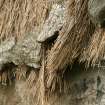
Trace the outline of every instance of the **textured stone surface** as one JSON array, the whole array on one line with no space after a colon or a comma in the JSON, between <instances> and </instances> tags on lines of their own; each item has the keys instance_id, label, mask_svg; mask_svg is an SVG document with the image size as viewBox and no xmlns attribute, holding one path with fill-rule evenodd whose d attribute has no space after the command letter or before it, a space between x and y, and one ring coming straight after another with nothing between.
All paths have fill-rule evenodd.
<instances>
[{"instance_id":1,"label":"textured stone surface","mask_svg":"<svg viewBox=\"0 0 105 105\"><path fill-rule=\"evenodd\" d=\"M11 52L12 54L12 60L15 64L19 65L20 64L24 64L37 68L41 67L40 66L40 55L41 45L40 44L36 42L37 36L37 34L35 33L30 33L28 34L22 39L18 42L17 43L16 45Z\"/></svg>"},{"instance_id":2,"label":"textured stone surface","mask_svg":"<svg viewBox=\"0 0 105 105\"><path fill-rule=\"evenodd\" d=\"M17 43L15 42L15 38L12 38L7 40L2 43L1 42L0 49L0 68L2 68L2 65L9 62L12 62L17 65L21 64L25 64L32 67L37 68L41 67L40 66L40 56L41 58L40 54L41 46L40 44L36 42L37 36L38 34L31 32L33 33L30 33L24 36L24 38L23 38L19 41Z\"/></svg>"},{"instance_id":3,"label":"textured stone surface","mask_svg":"<svg viewBox=\"0 0 105 105\"><path fill-rule=\"evenodd\" d=\"M0 53L2 53L10 50L14 47L15 43L15 38L13 37L10 38L1 43L0 48Z\"/></svg>"},{"instance_id":4,"label":"textured stone surface","mask_svg":"<svg viewBox=\"0 0 105 105\"><path fill-rule=\"evenodd\" d=\"M65 17L64 19L65 14L64 16L65 10L65 9L64 5L56 4L55 3L52 7L51 12L50 11L49 16L47 20L46 20L42 30L40 34L39 35L37 40L40 42L44 42L45 41L49 38L53 36L56 31L59 31L65 22Z\"/></svg>"},{"instance_id":5,"label":"textured stone surface","mask_svg":"<svg viewBox=\"0 0 105 105\"><path fill-rule=\"evenodd\" d=\"M105 20L105 0L89 0L88 6L88 10L90 15L93 22L94 23L100 25L102 25Z\"/></svg>"},{"instance_id":6,"label":"textured stone surface","mask_svg":"<svg viewBox=\"0 0 105 105\"><path fill-rule=\"evenodd\" d=\"M11 62L11 53L10 53L14 46L15 46L16 42L14 37L13 37L9 38L9 39L4 41L4 42L1 43L0 48L0 70L2 68L3 64Z\"/></svg>"}]
</instances>

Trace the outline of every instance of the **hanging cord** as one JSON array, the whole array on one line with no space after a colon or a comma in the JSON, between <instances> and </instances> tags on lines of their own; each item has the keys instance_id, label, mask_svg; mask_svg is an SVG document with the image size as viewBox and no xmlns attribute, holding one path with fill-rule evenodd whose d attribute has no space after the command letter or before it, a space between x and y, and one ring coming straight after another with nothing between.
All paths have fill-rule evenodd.
<instances>
[{"instance_id":1,"label":"hanging cord","mask_svg":"<svg viewBox=\"0 0 105 105\"><path fill-rule=\"evenodd\" d=\"M45 76L44 77L45 73L45 44L42 44L42 63L41 76L40 74L41 78L41 85L40 83L41 87L40 90L41 88L40 92L41 90L41 95L42 105L45 105L45 80L44 82L45 78L44 80Z\"/></svg>"}]
</instances>

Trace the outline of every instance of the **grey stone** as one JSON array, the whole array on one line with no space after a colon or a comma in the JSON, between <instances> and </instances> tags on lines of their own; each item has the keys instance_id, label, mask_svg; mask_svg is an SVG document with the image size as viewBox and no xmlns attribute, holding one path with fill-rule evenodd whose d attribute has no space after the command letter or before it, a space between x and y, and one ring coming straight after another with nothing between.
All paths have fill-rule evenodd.
<instances>
[{"instance_id":1,"label":"grey stone","mask_svg":"<svg viewBox=\"0 0 105 105\"><path fill-rule=\"evenodd\" d=\"M55 32L60 30L63 25L65 22L65 14L64 16L65 12L65 8L64 5L58 4L54 4L52 7L51 11L50 11L48 19L46 20L43 26L43 28L37 39L38 42L43 42L50 38L51 37L53 37Z\"/></svg>"},{"instance_id":2,"label":"grey stone","mask_svg":"<svg viewBox=\"0 0 105 105\"><path fill-rule=\"evenodd\" d=\"M39 64L40 60L40 54L41 46L38 42L37 44L36 38L37 40L37 34L33 32L31 32L26 35L25 36L25 37L18 42L17 43L16 45L11 52L12 53L12 57L11 57L13 62L17 65L19 64L23 64L22 63L33 67L38 68L40 67L40 62Z\"/></svg>"},{"instance_id":3,"label":"grey stone","mask_svg":"<svg viewBox=\"0 0 105 105\"><path fill-rule=\"evenodd\" d=\"M89 0L88 5L88 11L92 20L93 23L101 27L103 27L105 20L105 0Z\"/></svg>"},{"instance_id":4,"label":"grey stone","mask_svg":"<svg viewBox=\"0 0 105 105\"><path fill-rule=\"evenodd\" d=\"M0 48L0 70L4 64L12 62L17 65L22 64L24 64L35 68L39 68L40 66L40 57L41 57L40 53L41 47L40 43L37 43L36 41L38 33L36 32L37 33L30 32L32 33L29 33L26 35L20 40L16 43L15 40L15 38L11 38L1 43Z\"/></svg>"}]
</instances>

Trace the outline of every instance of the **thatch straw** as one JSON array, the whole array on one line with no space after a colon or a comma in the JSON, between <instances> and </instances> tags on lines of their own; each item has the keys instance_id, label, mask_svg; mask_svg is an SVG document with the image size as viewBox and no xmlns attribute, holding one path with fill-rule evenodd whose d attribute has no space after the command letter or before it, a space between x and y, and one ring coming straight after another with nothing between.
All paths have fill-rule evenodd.
<instances>
[{"instance_id":1,"label":"thatch straw","mask_svg":"<svg viewBox=\"0 0 105 105\"><path fill-rule=\"evenodd\" d=\"M105 51L105 30L103 29L98 29L100 28L96 29L95 34L94 32L92 39L91 37L91 41L88 46L87 49L86 48L81 56L81 60L82 62L86 62L87 64L86 65L88 66L93 65L99 62L104 58L105 54L104 55Z\"/></svg>"},{"instance_id":2,"label":"thatch straw","mask_svg":"<svg viewBox=\"0 0 105 105\"><path fill-rule=\"evenodd\" d=\"M102 29L95 29L94 25L91 23L90 16L89 18L87 7L88 9L88 1L90 0L68 0L67 4L66 13L67 19L66 17L66 22L62 28L58 37L51 48L51 50L46 52L48 52L46 55L45 50L43 47L43 57L41 68L38 74L34 71L31 72L27 81L26 82L27 86L26 88L30 89L27 93L30 91L30 95L31 94L36 98L35 100L37 104L38 105L44 105L46 99L46 95L49 95L50 92L54 92L55 90L61 92L62 92L62 88L64 84L64 80L63 75L65 71L66 67L70 64L71 66L77 58L80 61L85 62L87 61L89 65L91 61L93 65L97 60L101 59L104 55L105 39L104 30ZM11 36L21 36L34 30L36 26L41 26L41 24L43 24L48 12L47 10L49 9L48 2L43 0L35 0L37 1L29 0L17 0L9 2L9 1L0 0L1 15L0 16L0 29L1 39L4 39ZM21 73L23 72L23 77L25 72L27 71L20 71ZM26 48L29 49L29 47ZM57 0L60 1L62 0Z\"/></svg>"},{"instance_id":3,"label":"thatch straw","mask_svg":"<svg viewBox=\"0 0 105 105\"><path fill-rule=\"evenodd\" d=\"M48 7L47 4L47 0L14 0L16 1L12 0L10 1L8 0L0 0L0 40L2 40L6 39L6 38L11 36L15 36L19 37L22 36L28 32L32 31L37 26L41 26L39 25L43 24L44 20L45 20Z\"/></svg>"},{"instance_id":4,"label":"thatch straw","mask_svg":"<svg viewBox=\"0 0 105 105\"><path fill-rule=\"evenodd\" d=\"M88 43L88 41L91 36L91 35L94 31L94 27L90 21L88 15L87 10L87 6L88 0L83 1L83 0L78 1L80 2L76 2L72 0L72 3L70 0L69 2L68 10L69 16L67 15L69 18L68 20L67 18L67 23L63 28L54 46L51 50L51 51L48 55L47 63L47 67L46 68L51 72L55 71L56 70L60 70L64 69L64 67L68 64L73 63L74 60L79 56L81 51L85 48Z\"/></svg>"},{"instance_id":5,"label":"thatch straw","mask_svg":"<svg viewBox=\"0 0 105 105\"><path fill-rule=\"evenodd\" d=\"M24 65L19 65L16 70L15 72L16 76L16 80L23 80L21 79L25 80L26 78L27 67Z\"/></svg>"}]
</instances>

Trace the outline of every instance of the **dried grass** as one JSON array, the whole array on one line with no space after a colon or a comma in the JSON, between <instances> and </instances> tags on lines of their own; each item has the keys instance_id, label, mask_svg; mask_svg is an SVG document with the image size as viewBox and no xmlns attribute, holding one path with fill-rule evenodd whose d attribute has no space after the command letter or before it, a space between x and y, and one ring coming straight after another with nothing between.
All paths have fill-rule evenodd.
<instances>
[{"instance_id":1,"label":"dried grass","mask_svg":"<svg viewBox=\"0 0 105 105\"><path fill-rule=\"evenodd\" d=\"M83 51L83 50L87 45L91 36L94 31L94 26L90 21L89 16L88 18L87 6L88 0L81 0L78 2L72 0L68 2L70 3L69 4L67 9L68 11L67 17L68 15L69 19L67 19L67 23L63 28L55 44L52 48L49 54L48 55L47 63L47 67L46 67L49 72L52 72L56 70L60 70L64 69L65 66L69 64L73 63L73 62L76 58L80 56L81 51Z\"/></svg>"},{"instance_id":2,"label":"dried grass","mask_svg":"<svg viewBox=\"0 0 105 105\"><path fill-rule=\"evenodd\" d=\"M104 55L105 51L105 30L104 29L96 28L95 33L94 31L93 37L92 37L90 42L87 48L88 49L85 49L81 55L81 59L79 59L83 62L86 62L86 66L90 67L88 66L92 65L91 66L96 64L97 63L98 63L104 58L105 54Z\"/></svg>"},{"instance_id":3,"label":"dried grass","mask_svg":"<svg viewBox=\"0 0 105 105\"><path fill-rule=\"evenodd\" d=\"M16 1L12 0L0 0L0 40L3 40L11 36L15 36L19 38L21 36L22 36L27 33L31 31L33 31L36 26L41 26L41 23L42 25L46 17L48 7L47 2L47 0L14 0Z\"/></svg>"},{"instance_id":4,"label":"dried grass","mask_svg":"<svg viewBox=\"0 0 105 105\"><path fill-rule=\"evenodd\" d=\"M16 80L23 80L21 79L25 80L26 78L27 67L24 65L19 65L16 69L15 73L16 75Z\"/></svg>"}]
</instances>

